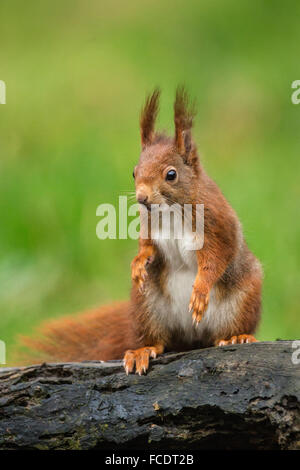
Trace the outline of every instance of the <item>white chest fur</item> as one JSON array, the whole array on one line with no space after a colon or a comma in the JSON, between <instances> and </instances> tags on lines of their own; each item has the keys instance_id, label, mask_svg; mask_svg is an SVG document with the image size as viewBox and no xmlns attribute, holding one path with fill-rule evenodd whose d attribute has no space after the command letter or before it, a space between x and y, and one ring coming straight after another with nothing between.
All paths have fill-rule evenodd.
<instances>
[{"instance_id":1,"label":"white chest fur","mask_svg":"<svg viewBox=\"0 0 300 470\"><path fill-rule=\"evenodd\" d=\"M195 251L189 250L191 236L184 237L180 239L164 239L163 236L159 236L154 241L160 251L165 259L167 272L166 283L164 293L158 292L149 292L148 297L151 304L151 309L159 321L164 327L182 331L187 340L191 341L197 338L195 327L193 326L191 313L189 313L188 308L197 271L197 263Z\"/></svg>"},{"instance_id":2,"label":"white chest fur","mask_svg":"<svg viewBox=\"0 0 300 470\"><path fill-rule=\"evenodd\" d=\"M230 294L224 299L217 299L215 286L211 289L209 305L201 321L198 325L194 325L192 319L192 313L189 312L189 304L192 291L197 272L197 265L196 252L189 249L190 245L191 235L186 236L181 239L165 239L159 236L153 241L165 258L167 272L166 283L164 292L152 289L147 292L148 302L152 312L156 317L159 323L168 330L181 331L185 341L190 342L201 339L204 333L208 331L213 334L216 338L222 337L228 325L232 323L233 317L236 315L238 304L241 298Z\"/></svg>"}]
</instances>

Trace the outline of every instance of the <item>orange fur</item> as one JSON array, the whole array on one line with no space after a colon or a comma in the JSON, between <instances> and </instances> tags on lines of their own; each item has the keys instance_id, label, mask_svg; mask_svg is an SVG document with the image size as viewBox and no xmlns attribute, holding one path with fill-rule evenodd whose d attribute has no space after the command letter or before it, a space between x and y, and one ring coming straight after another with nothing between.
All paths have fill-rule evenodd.
<instances>
[{"instance_id":1,"label":"orange fur","mask_svg":"<svg viewBox=\"0 0 300 470\"><path fill-rule=\"evenodd\" d=\"M72 317L68 316L60 319L47 322L39 329L39 333L35 338L22 337L22 343L26 345L31 351L25 362L40 362L44 360L56 362L61 361L68 362L100 359L104 360L120 359L128 348L137 348L140 344L135 335L132 325L132 315L130 302L119 302Z\"/></svg>"}]
</instances>

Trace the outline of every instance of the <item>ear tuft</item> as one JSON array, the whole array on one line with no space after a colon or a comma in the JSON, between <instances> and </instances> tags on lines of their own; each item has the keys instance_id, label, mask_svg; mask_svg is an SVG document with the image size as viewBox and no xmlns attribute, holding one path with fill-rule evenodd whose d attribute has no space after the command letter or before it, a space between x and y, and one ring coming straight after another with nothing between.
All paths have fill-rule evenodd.
<instances>
[{"instance_id":1,"label":"ear tuft","mask_svg":"<svg viewBox=\"0 0 300 470\"><path fill-rule=\"evenodd\" d=\"M187 160L190 153L192 149L192 144L191 129L193 125L193 121L196 113L195 108L196 110L195 102L190 103L187 92L183 86L179 86L176 91L176 96L174 106L175 135L175 142L177 149L182 156Z\"/></svg>"},{"instance_id":2,"label":"ear tuft","mask_svg":"<svg viewBox=\"0 0 300 470\"><path fill-rule=\"evenodd\" d=\"M159 108L160 89L156 87L152 94L148 95L145 102L144 106L142 109L140 117L140 124L141 140L142 148L152 143L154 136L154 127L158 112Z\"/></svg>"}]
</instances>

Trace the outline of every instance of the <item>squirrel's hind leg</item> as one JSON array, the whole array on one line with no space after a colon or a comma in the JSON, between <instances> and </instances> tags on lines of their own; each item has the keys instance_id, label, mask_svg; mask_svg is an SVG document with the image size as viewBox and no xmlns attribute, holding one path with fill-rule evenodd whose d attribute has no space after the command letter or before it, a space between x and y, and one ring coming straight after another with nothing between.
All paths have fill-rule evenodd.
<instances>
[{"instance_id":1,"label":"squirrel's hind leg","mask_svg":"<svg viewBox=\"0 0 300 470\"><path fill-rule=\"evenodd\" d=\"M223 346L233 344L237 344L250 343L257 342L257 341L253 335L243 334L241 335L233 336L229 339L225 340L226 339L220 339L215 342L215 346Z\"/></svg>"},{"instance_id":2,"label":"squirrel's hind leg","mask_svg":"<svg viewBox=\"0 0 300 470\"><path fill-rule=\"evenodd\" d=\"M260 319L261 311L261 293L262 275L259 263L253 263L254 267L246 277L239 279L238 288L234 287L234 292L237 292L237 301L235 306L236 312L231 322L228 326L228 330L215 337L213 342L215 346L222 346L234 344L252 343L257 342L256 338L253 335L257 328Z\"/></svg>"},{"instance_id":3,"label":"squirrel's hind leg","mask_svg":"<svg viewBox=\"0 0 300 470\"><path fill-rule=\"evenodd\" d=\"M138 350L127 350L124 356L124 367L127 375L135 370L137 374L141 375L144 373L146 373L149 367L149 362L150 358L156 358L157 354L162 354L164 350L164 345L158 344L154 346L149 346L137 349Z\"/></svg>"}]
</instances>

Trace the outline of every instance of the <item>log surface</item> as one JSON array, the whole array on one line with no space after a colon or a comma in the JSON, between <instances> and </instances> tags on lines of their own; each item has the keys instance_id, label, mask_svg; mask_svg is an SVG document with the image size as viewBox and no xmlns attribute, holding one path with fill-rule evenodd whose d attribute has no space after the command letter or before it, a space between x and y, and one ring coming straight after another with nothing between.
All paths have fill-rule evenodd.
<instances>
[{"instance_id":1,"label":"log surface","mask_svg":"<svg viewBox=\"0 0 300 470\"><path fill-rule=\"evenodd\" d=\"M292 341L278 341L230 346L166 354L152 361L150 371L146 376L125 375L121 361L53 364L36 365L23 368L0 368L0 449L181 449L300 449L300 366L292 363Z\"/></svg>"}]
</instances>

